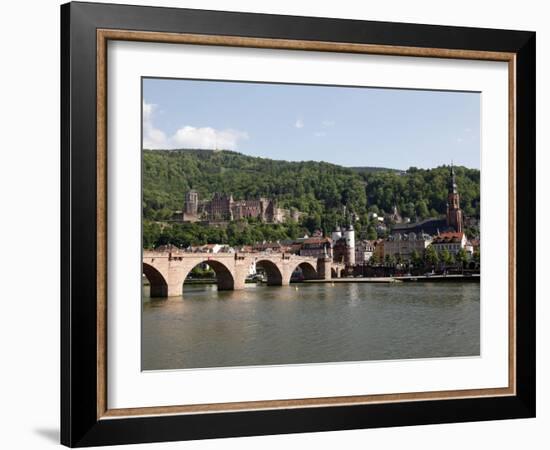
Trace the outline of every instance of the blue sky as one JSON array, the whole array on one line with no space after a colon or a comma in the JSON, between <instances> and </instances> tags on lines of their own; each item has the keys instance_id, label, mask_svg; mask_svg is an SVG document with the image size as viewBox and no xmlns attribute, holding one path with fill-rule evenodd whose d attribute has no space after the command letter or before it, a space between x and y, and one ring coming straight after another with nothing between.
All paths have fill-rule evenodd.
<instances>
[{"instance_id":1,"label":"blue sky","mask_svg":"<svg viewBox=\"0 0 550 450\"><path fill-rule=\"evenodd\" d=\"M412 166L428 168L450 163L475 168L480 168L480 93L474 93L345 87L161 79L143 79L143 148L161 149L184 148L213 148L234 150L249 155L288 160L321 160L345 166L373 166L406 169Z\"/></svg>"}]
</instances>

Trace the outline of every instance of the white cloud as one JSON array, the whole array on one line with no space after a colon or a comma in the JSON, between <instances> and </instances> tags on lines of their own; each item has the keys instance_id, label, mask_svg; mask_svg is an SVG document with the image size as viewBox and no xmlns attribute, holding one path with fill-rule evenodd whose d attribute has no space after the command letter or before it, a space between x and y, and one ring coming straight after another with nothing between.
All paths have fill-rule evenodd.
<instances>
[{"instance_id":1,"label":"white cloud","mask_svg":"<svg viewBox=\"0 0 550 450\"><path fill-rule=\"evenodd\" d=\"M322 123L323 126L326 127L331 127L335 125L335 121L331 120L323 120Z\"/></svg>"},{"instance_id":2,"label":"white cloud","mask_svg":"<svg viewBox=\"0 0 550 450\"><path fill-rule=\"evenodd\" d=\"M160 130L155 128L152 122L152 117L157 105L143 102L143 147L151 149L158 148L165 148L167 140L165 133Z\"/></svg>"},{"instance_id":3,"label":"white cloud","mask_svg":"<svg viewBox=\"0 0 550 450\"><path fill-rule=\"evenodd\" d=\"M230 129L218 130L211 127L195 127L188 125L183 126L176 131L172 136L168 136L161 130L155 127L153 122L153 118L157 105L150 104L143 102L143 147L147 149L173 149L182 148L205 149L222 149L235 150L238 146L239 142L249 138L248 134L242 131Z\"/></svg>"},{"instance_id":4,"label":"white cloud","mask_svg":"<svg viewBox=\"0 0 550 450\"><path fill-rule=\"evenodd\" d=\"M295 127L299 129L303 128L305 124L304 123L302 119L297 119L295 123Z\"/></svg>"},{"instance_id":5,"label":"white cloud","mask_svg":"<svg viewBox=\"0 0 550 450\"><path fill-rule=\"evenodd\" d=\"M327 135L327 133L323 131L318 131L320 132L315 132L314 135L316 137L323 137Z\"/></svg>"},{"instance_id":6,"label":"white cloud","mask_svg":"<svg viewBox=\"0 0 550 450\"><path fill-rule=\"evenodd\" d=\"M174 146L182 148L230 149L232 150L237 148L239 140L244 140L248 139L248 134L237 130L228 129L224 130L219 130L209 127L202 127L198 128L190 126L184 126L176 131L172 139Z\"/></svg>"}]
</instances>

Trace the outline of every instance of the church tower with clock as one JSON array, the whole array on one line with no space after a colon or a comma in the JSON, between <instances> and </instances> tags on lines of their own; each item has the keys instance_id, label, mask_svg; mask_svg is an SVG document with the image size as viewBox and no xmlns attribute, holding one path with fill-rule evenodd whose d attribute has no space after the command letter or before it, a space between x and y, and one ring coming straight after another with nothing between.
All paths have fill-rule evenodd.
<instances>
[{"instance_id":1,"label":"church tower with clock","mask_svg":"<svg viewBox=\"0 0 550 450\"><path fill-rule=\"evenodd\" d=\"M447 213L447 226L453 229L457 232L463 232L463 213L460 207L460 200L456 182L454 167L451 163L450 178L448 188Z\"/></svg>"}]
</instances>

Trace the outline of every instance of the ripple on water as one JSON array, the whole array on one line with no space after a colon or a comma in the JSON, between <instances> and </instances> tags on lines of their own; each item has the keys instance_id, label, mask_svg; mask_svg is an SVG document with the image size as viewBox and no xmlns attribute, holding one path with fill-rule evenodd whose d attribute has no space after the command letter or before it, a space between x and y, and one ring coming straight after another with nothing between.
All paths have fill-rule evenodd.
<instances>
[{"instance_id":1,"label":"ripple on water","mask_svg":"<svg viewBox=\"0 0 550 450\"><path fill-rule=\"evenodd\" d=\"M480 355L480 295L478 283L401 283L383 284L347 283L343 284L301 284L297 291L294 286L276 287L249 285L242 291L217 291L215 286L185 286L184 296L161 300L150 300L144 291L142 322L142 366L144 370L195 368L272 364L285 364L469 356Z\"/></svg>"}]
</instances>

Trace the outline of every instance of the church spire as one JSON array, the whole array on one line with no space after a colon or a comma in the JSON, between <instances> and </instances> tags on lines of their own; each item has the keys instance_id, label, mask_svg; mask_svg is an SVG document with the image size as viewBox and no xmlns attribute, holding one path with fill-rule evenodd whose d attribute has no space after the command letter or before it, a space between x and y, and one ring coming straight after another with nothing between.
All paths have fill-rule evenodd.
<instances>
[{"instance_id":1,"label":"church spire","mask_svg":"<svg viewBox=\"0 0 550 450\"><path fill-rule=\"evenodd\" d=\"M456 181L456 179L453 162L451 161L450 171L450 175L448 187L448 193L451 194L457 194L458 192Z\"/></svg>"},{"instance_id":2,"label":"church spire","mask_svg":"<svg viewBox=\"0 0 550 450\"><path fill-rule=\"evenodd\" d=\"M448 188L447 211L447 226L451 227L457 232L463 232L463 214L460 208L460 204L458 190L456 182L456 178L453 164L451 161L449 184Z\"/></svg>"}]
</instances>

